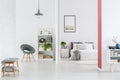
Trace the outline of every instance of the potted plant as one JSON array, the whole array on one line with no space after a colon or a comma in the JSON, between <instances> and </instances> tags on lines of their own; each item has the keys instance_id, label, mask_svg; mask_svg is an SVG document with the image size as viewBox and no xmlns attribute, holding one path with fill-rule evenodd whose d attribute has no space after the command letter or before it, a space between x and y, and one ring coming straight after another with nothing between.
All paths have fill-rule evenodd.
<instances>
[{"instance_id":1,"label":"potted plant","mask_svg":"<svg viewBox=\"0 0 120 80\"><path fill-rule=\"evenodd\" d=\"M44 45L44 50L51 50L52 46L52 44L51 43L47 43L45 44Z\"/></svg>"},{"instance_id":2,"label":"potted plant","mask_svg":"<svg viewBox=\"0 0 120 80\"><path fill-rule=\"evenodd\" d=\"M61 42L61 48L65 48L66 42L62 41Z\"/></svg>"}]
</instances>

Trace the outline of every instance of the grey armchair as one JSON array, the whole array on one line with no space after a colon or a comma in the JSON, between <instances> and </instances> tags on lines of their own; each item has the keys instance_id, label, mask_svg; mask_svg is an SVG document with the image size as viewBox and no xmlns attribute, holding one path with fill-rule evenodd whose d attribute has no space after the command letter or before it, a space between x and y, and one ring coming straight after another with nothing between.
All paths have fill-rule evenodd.
<instances>
[{"instance_id":1,"label":"grey armchair","mask_svg":"<svg viewBox=\"0 0 120 80\"><path fill-rule=\"evenodd\" d=\"M23 55L22 61L23 61L25 57L27 62L28 59L30 62L30 54L35 62L34 54L33 56L34 52L35 54L35 49L30 45L26 44L22 44L20 47L24 54Z\"/></svg>"}]
</instances>

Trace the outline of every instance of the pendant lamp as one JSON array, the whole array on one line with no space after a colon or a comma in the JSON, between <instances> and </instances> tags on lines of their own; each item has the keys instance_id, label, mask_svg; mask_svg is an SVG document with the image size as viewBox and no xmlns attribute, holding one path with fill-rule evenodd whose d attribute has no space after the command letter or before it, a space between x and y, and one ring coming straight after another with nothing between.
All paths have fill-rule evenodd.
<instances>
[{"instance_id":1,"label":"pendant lamp","mask_svg":"<svg viewBox=\"0 0 120 80\"><path fill-rule=\"evenodd\" d=\"M37 16L41 16L44 15L40 12L39 1L39 0L38 1L38 8L37 13L34 14Z\"/></svg>"}]
</instances>

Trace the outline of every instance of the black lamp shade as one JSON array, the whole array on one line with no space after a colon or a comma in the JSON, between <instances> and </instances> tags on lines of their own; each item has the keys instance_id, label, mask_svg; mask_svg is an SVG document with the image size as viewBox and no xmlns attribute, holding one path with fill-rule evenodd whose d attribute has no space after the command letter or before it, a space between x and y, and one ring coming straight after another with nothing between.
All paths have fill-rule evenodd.
<instances>
[{"instance_id":1,"label":"black lamp shade","mask_svg":"<svg viewBox=\"0 0 120 80\"><path fill-rule=\"evenodd\" d=\"M40 16L44 14L40 13L40 9L39 8L37 13L34 14L38 16Z\"/></svg>"}]
</instances>

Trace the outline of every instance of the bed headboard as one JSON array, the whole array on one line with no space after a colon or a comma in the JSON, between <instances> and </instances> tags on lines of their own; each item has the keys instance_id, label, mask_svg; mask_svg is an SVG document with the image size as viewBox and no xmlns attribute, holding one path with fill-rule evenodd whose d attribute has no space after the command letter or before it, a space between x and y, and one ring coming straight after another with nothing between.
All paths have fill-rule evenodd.
<instances>
[{"instance_id":1,"label":"bed headboard","mask_svg":"<svg viewBox=\"0 0 120 80\"><path fill-rule=\"evenodd\" d=\"M71 42L70 45L70 50L73 49L73 44L84 44L81 42ZM84 43L85 43L90 44L92 44L93 45L93 49L94 49L94 42L84 42Z\"/></svg>"},{"instance_id":2,"label":"bed headboard","mask_svg":"<svg viewBox=\"0 0 120 80\"><path fill-rule=\"evenodd\" d=\"M73 44L82 44L82 42L71 42L70 45L70 49L73 49Z\"/></svg>"},{"instance_id":3,"label":"bed headboard","mask_svg":"<svg viewBox=\"0 0 120 80\"><path fill-rule=\"evenodd\" d=\"M70 42L69 51L69 57L72 55L70 53L73 48L73 44L84 44L82 43L92 44L94 50L94 42Z\"/></svg>"}]
</instances>

